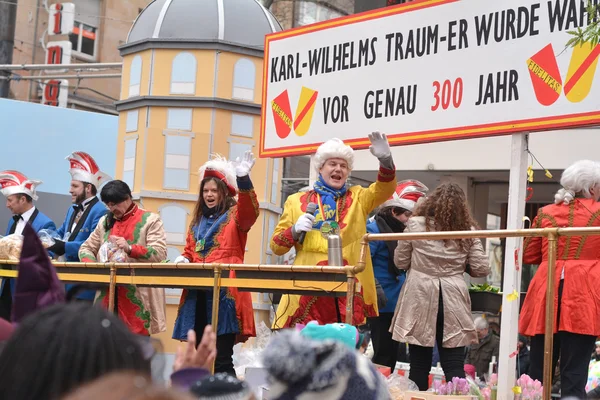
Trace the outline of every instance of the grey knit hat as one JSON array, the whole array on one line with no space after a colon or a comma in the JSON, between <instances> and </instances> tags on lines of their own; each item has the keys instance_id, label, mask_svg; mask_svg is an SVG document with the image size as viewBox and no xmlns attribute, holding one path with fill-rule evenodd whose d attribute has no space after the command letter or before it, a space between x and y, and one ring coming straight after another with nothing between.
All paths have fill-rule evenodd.
<instances>
[{"instance_id":1,"label":"grey knit hat","mask_svg":"<svg viewBox=\"0 0 600 400\"><path fill-rule=\"evenodd\" d=\"M317 341L308 338L293 330L287 330L275 335L263 353L263 361L268 373L270 400L292 400L300 398L306 400L389 400L390 396L386 383L383 377L366 357L341 342L334 340Z\"/></svg>"},{"instance_id":2,"label":"grey knit hat","mask_svg":"<svg viewBox=\"0 0 600 400\"><path fill-rule=\"evenodd\" d=\"M212 376L208 376L198 381L190 387L190 392L200 400L248 400L254 398L250 388L246 383L239 380L232 376L225 373L220 373Z\"/></svg>"}]
</instances>

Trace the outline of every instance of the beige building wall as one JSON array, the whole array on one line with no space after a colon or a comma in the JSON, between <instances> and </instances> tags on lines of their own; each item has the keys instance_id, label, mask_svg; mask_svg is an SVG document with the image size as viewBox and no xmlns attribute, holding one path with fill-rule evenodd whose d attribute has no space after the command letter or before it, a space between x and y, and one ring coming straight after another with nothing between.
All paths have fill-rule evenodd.
<instances>
[{"instance_id":1,"label":"beige building wall","mask_svg":"<svg viewBox=\"0 0 600 400\"><path fill-rule=\"evenodd\" d=\"M258 155L260 124L260 114L236 112L221 108L192 107L180 102L176 106L168 103L167 98L212 98L236 100L235 69L238 62L242 59L254 68L254 86L252 95L245 102L256 105L261 103L263 58L221 51L218 55L218 63L215 94L215 69L217 53L213 50L203 50L154 49L126 55L123 59L122 87L120 91L121 100L147 95L160 96L165 105L144 106L120 111L117 153L116 179L132 180L132 192L144 208L161 214L165 223L170 261L183 250L188 229L198 197L199 185L198 168L208 160L210 153L217 153L229 158L232 153L248 148ZM280 215L282 160L258 159L251 175L261 208L259 218L248 235L245 263L265 263L276 262L271 257L269 246L270 237ZM189 164L187 188L174 189L165 184L169 134L189 137ZM197 66L193 87L188 94L173 94L171 81L174 59L183 53L193 56ZM173 353L177 343L170 339L179 301L179 290L168 290L168 327L166 332L158 336L163 342L167 353ZM270 304L268 297L260 294L253 294L256 322L265 321L269 326ZM173 130L173 115L183 110L189 110L191 121L187 127ZM234 132L234 119L240 117L251 122L251 131L244 135ZM178 222L177 232L172 229L173 215Z\"/></svg>"},{"instance_id":2,"label":"beige building wall","mask_svg":"<svg viewBox=\"0 0 600 400\"><path fill-rule=\"evenodd\" d=\"M125 43L129 30L140 11L151 1L149 0L71 0L75 5L75 20L88 23L97 28L96 55L95 59L72 56L71 63L92 63L121 62L118 46ZM49 36L45 33L48 27L49 14L44 8L42 0L19 0L17 8L17 19L13 57L13 64L41 64L46 63L44 45L50 41L68 40L68 36ZM110 78L106 79L69 79L69 107L93 111L117 113L112 103L120 98L120 78ZM41 102L41 92L38 82L45 80L44 73L34 72L34 75L40 75L39 81L12 81L10 87L12 98L23 101ZM67 2L63 1L49 0L48 5ZM26 71L14 71L20 75L25 76L31 74ZM118 68L104 73L120 73Z\"/></svg>"}]
</instances>

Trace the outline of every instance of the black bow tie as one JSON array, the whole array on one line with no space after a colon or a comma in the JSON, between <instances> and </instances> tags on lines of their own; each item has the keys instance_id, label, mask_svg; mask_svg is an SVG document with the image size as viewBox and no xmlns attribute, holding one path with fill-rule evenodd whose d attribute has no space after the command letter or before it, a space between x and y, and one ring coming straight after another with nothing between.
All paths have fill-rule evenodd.
<instances>
[{"instance_id":1,"label":"black bow tie","mask_svg":"<svg viewBox=\"0 0 600 400\"><path fill-rule=\"evenodd\" d=\"M15 223L16 223L20 220L23 219L21 215L13 215L13 217L12 217Z\"/></svg>"},{"instance_id":2,"label":"black bow tie","mask_svg":"<svg viewBox=\"0 0 600 400\"><path fill-rule=\"evenodd\" d=\"M77 212L82 212L84 210L84 206L81 204L75 204L74 206L73 204L74 211Z\"/></svg>"}]
</instances>

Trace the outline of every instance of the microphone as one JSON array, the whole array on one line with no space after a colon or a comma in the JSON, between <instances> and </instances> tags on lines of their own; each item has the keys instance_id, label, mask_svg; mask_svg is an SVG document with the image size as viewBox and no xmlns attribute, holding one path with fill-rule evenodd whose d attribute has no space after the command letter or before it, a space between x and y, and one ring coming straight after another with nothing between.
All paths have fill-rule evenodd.
<instances>
[{"instance_id":1,"label":"microphone","mask_svg":"<svg viewBox=\"0 0 600 400\"><path fill-rule=\"evenodd\" d=\"M306 213L314 216L316 214L317 208L317 204L310 202L307 206ZM303 244L303 242L305 238L307 232L303 231L302 231L299 236L298 241L299 244Z\"/></svg>"}]
</instances>

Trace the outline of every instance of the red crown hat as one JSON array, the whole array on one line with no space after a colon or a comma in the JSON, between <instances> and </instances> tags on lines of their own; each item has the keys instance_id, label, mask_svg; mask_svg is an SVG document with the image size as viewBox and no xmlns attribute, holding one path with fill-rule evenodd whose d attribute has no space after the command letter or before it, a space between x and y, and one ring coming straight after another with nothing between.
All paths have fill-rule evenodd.
<instances>
[{"instance_id":1,"label":"red crown hat","mask_svg":"<svg viewBox=\"0 0 600 400\"><path fill-rule=\"evenodd\" d=\"M14 194L25 194L29 196L34 200L38 199L36 192L36 187L42 183L42 181L28 179L25 175L18 171L12 170L0 171L0 192L7 197Z\"/></svg>"},{"instance_id":2,"label":"red crown hat","mask_svg":"<svg viewBox=\"0 0 600 400\"><path fill-rule=\"evenodd\" d=\"M399 182L393 195L385 202L381 206L381 208L392 207L400 207L412 212L416 205L418 200L426 195L429 189L422 183L416 180L405 180L400 182Z\"/></svg>"},{"instance_id":3,"label":"red crown hat","mask_svg":"<svg viewBox=\"0 0 600 400\"><path fill-rule=\"evenodd\" d=\"M234 197L237 193L237 183L235 169L232 163L225 158L217 154L212 155L212 159L208 161L199 168L199 178L200 182L209 177L213 177L222 181L227 186L230 196Z\"/></svg>"},{"instance_id":4,"label":"red crown hat","mask_svg":"<svg viewBox=\"0 0 600 400\"><path fill-rule=\"evenodd\" d=\"M77 150L65 158L70 162L70 172L72 179L94 185L98 190L101 185L107 181L111 180L110 176L102 172L93 158L88 154Z\"/></svg>"}]
</instances>

